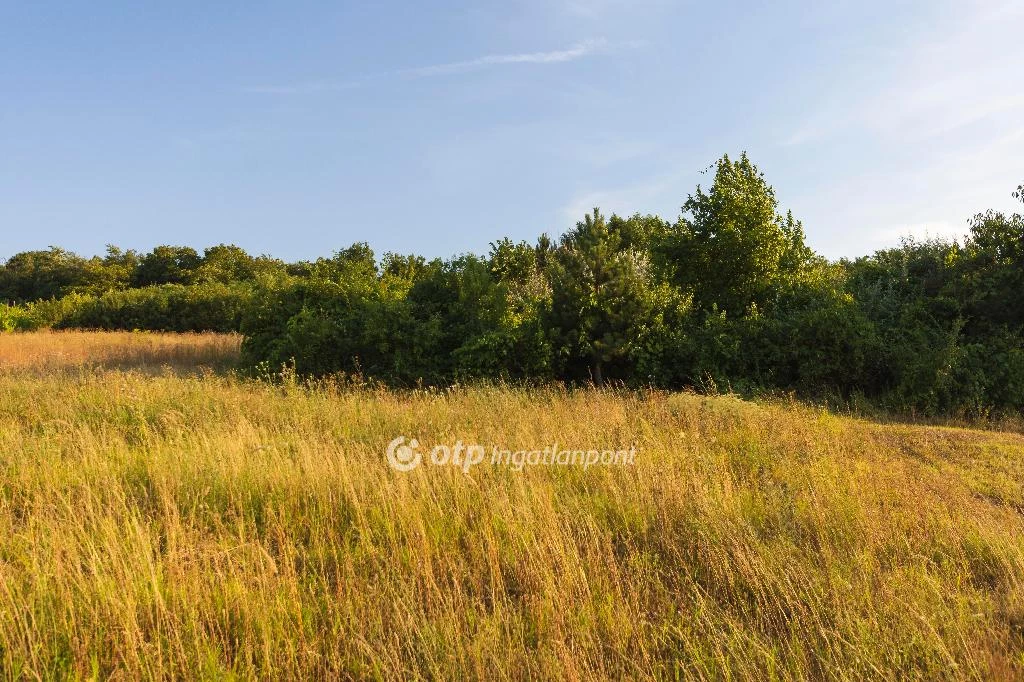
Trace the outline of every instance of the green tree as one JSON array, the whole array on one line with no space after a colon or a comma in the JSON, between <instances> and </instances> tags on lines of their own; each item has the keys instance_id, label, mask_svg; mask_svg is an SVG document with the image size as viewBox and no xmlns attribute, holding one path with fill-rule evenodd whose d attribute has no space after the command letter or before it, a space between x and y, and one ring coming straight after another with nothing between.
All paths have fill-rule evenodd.
<instances>
[{"instance_id":1,"label":"green tree","mask_svg":"<svg viewBox=\"0 0 1024 682\"><path fill-rule=\"evenodd\" d=\"M586 362L594 382L601 385L607 377L607 367L628 364L631 353L638 345L655 312L656 302L651 276L650 259L646 253L629 245L620 220L608 222L596 207L593 212L562 238L560 244L551 254L548 269L552 292L549 326L555 346L570 371L574 359ZM619 368L620 377L628 379L629 373Z\"/></svg>"},{"instance_id":2,"label":"green tree","mask_svg":"<svg viewBox=\"0 0 1024 682\"><path fill-rule=\"evenodd\" d=\"M515 243L506 238L492 244L487 262L488 274L485 285L476 295L479 302L474 313L479 322L477 327L455 352L459 360L459 373L464 376L520 379L529 378L545 379L550 377L550 348L542 321L542 316L550 301L550 287L540 267L538 250L524 242Z\"/></svg>"},{"instance_id":3,"label":"green tree","mask_svg":"<svg viewBox=\"0 0 1024 682\"><path fill-rule=\"evenodd\" d=\"M311 266L309 276L313 278L325 279L340 283L350 280L358 282L363 286L371 286L377 279L379 273L374 252L366 242L358 242L345 249L339 250L330 258L320 258Z\"/></svg>"},{"instance_id":4,"label":"green tree","mask_svg":"<svg viewBox=\"0 0 1024 682\"><path fill-rule=\"evenodd\" d=\"M0 301L26 302L63 296L71 291L74 287L84 285L88 280L87 264L84 259L69 251L52 245L48 250L29 251L16 254L9 259L0 271Z\"/></svg>"},{"instance_id":5,"label":"green tree","mask_svg":"<svg viewBox=\"0 0 1024 682\"><path fill-rule=\"evenodd\" d=\"M744 315L752 305L763 306L770 302L782 284L806 266L812 255L805 245L802 225L789 214L781 217L773 189L766 182L763 175L744 153L737 162L724 155L717 163L714 181L707 193L699 186L683 205L683 214L677 222L659 241L662 259L669 266L676 282L685 290L692 292L696 306L706 311L723 310L734 316Z\"/></svg>"},{"instance_id":6,"label":"green tree","mask_svg":"<svg viewBox=\"0 0 1024 682\"><path fill-rule=\"evenodd\" d=\"M195 249L190 247L163 245L155 248L141 258L133 277L132 286L138 287L162 284L189 284L194 281L196 272L203 261Z\"/></svg>"},{"instance_id":7,"label":"green tree","mask_svg":"<svg viewBox=\"0 0 1024 682\"><path fill-rule=\"evenodd\" d=\"M282 261L266 256L254 257L238 246L222 244L205 249L202 261L195 274L195 282L217 282L227 284L237 282L253 282L263 275L282 276L286 271L286 266Z\"/></svg>"},{"instance_id":8,"label":"green tree","mask_svg":"<svg viewBox=\"0 0 1024 682\"><path fill-rule=\"evenodd\" d=\"M97 295L128 288L139 262L138 254L132 250L124 251L114 245L107 245L105 257L95 256L81 262L81 269L76 272L73 283L64 288L63 293Z\"/></svg>"},{"instance_id":9,"label":"green tree","mask_svg":"<svg viewBox=\"0 0 1024 682\"><path fill-rule=\"evenodd\" d=\"M972 327L980 324L989 328L1003 324L1019 330L1024 324L1024 215L1017 213L1010 215L990 210L976 215L970 222L970 234L966 242L961 266L964 272L963 287L969 314L973 319ZM1024 184L1013 193L1014 197L1024 201Z\"/></svg>"}]
</instances>

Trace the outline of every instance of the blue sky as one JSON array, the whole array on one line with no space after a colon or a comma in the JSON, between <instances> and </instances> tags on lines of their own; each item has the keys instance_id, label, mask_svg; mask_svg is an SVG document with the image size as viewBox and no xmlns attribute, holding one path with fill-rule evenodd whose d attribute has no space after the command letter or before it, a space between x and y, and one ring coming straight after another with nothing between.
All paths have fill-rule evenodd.
<instances>
[{"instance_id":1,"label":"blue sky","mask_svg":"<svg viewBox=\"0 0 1024 682\"><path fill-rule=\"evenodd\" d=\"M504 236L531 241L542 232L561 234L595 204L609 213L655 212L673 218L705 168L722 154L747 150L774 186L783 205L804 221L810 244L828 257L855 256L895 243L901 234L959 235L970 215L984 208L1014 209L1010 193L1024 178L1024 4L1018 1L765 3L580 0L437 2L45 2L0 5L0 256L56 244L91 256L109 243L144 250L165 242L203 247L223 242L293 260L316 257L365 239L376 250L444 256L466 251L485 253L490 242Z\"/></svg>"}]
</instances>

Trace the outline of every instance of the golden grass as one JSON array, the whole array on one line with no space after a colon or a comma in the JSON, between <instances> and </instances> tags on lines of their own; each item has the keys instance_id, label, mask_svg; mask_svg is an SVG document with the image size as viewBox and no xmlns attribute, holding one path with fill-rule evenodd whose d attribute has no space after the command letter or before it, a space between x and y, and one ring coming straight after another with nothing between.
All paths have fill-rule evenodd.
<instances>
[{"instance_id":1,"label":"golden grass","mask_svg":"<svg viewBox=\"0 0 1024 682\"><path fill-rule=\"evenodd\" d=\"M390 679L706 679L1011 678L1024 671L1024 437L1016 434L875 424L832 416L812 409L679 394L471 388L442 392L398 392L266 385L208 373L193 376L95 368L71 373L9 372L0 378L0 667L7 678L106 677L125 679L187 678ZM482 462L469 472L425 464L408 474L391 470L382 454L388 441L404 433L430 444L463 441L511 447L639 447L633 467L528 467L520 472ZM1 347L56 342L3 336ZM70 343L93 343L84 336L60 336Z\"/></svg>"},{"instance_id":2,"label":"golden grass","mask_svg":"<svg viewBox=\"0 0 1024 682\"><path fill-rule=\"evenodd\" d=\"M192 372L226 367L237 360L241 339L240 335L207 333L191 334L166 334L146 332L98 331L41 331L29 333L0 334L0 370L32 370L49 371L82 367L138 370L152 372L165 370Z\"/></svg>"}]
</instances>

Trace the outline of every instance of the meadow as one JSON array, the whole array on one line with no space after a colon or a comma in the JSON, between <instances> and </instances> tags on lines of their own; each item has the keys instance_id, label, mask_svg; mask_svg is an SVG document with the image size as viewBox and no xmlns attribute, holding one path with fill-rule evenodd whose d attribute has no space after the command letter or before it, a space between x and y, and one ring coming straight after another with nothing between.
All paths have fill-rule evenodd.
<instances>
[{"instance_id":1,"label":"meadow","mask_svg":"<svg viewBox=\"0 0 1024 682\"><path fill-rule=\"evenodd\" d=\"M607 388L574 390L477 384L436 390L397 390L337 381L255 381L229 371L239 353L237 335L41 332L0 335L0 670L6 679L605 679L1009 679L1024 674L1024 440L1019 432L871 422L792 402L747 402L733 397ZM384 447L401 434L430 444L460 441L529 449L557 441L567 447L637 447L632 466L528 466L519 471L482 462L469 471L426 464L406 473L388 466Z\"/></svg>"}]
</instances>

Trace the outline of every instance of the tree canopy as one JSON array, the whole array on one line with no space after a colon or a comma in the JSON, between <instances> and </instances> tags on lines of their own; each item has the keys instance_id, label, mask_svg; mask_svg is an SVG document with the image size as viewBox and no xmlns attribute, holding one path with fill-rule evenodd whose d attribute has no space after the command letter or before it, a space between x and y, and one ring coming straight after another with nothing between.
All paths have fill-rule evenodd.
<instances>
[{"instance_id":1,"label":"tree canopy","mask_svg":"<svg viewBox=\"0 0 1024 682\"><path fill-rule=\"evenodd\" d=\"M161 245L144 254L109 246L104 256L84 258L57 247L12 255L0 270L0 329L25 329L39 326L190 330L241 330L246 365L268 371L287 365L303 376L342 372L401 385L443 385L476 379L607 383L757 392L782 390L845 403L864 401L884 408L919 413L999 414L1024 410L1024 216L990 211L975 214L963 241L913 240L856 259L828 262L806 246L803 225L781 206L763 174L744 153L734 160L725 155L714 165L712 183L689 194L676 221L651 215L607 216L596 208L558 239L543 234L533 243L497 239L487 254L428 260L415 254L376 254L363 241L313 261L289 263L222 244L199 251L185 246ZM1024 202L1024 184L1012 194Z\"/></svg>"}]
</instances>

